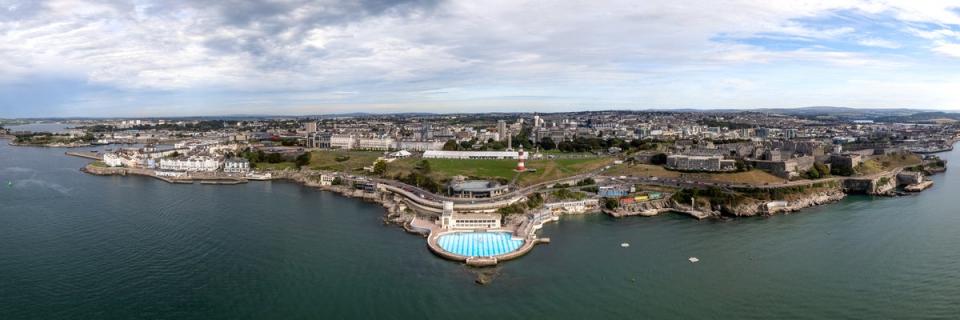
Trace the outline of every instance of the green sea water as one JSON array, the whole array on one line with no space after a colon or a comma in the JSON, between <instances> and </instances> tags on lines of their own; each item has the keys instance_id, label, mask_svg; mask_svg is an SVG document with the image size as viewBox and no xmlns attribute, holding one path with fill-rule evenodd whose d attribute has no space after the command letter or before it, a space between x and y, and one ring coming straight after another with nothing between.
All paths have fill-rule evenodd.
<instances>
[{"instance_id":1,"label":"green sea water","mask_svg":"<svg viewBox=\"0 0 960 320\"><path fill-rule=\"evenodd\" d=\"M288 183L269 182L232 186L174 185L142 177L97 177L78 172L86 160L64 156L61 149L11 147L0 141L0 181L13 181L13 187L0 189L0 319L624 319L901 319L960 318L960 169L952 162L949 173L935 177L935 188L916 196L893 198L851 197L839 203L774 217L698 221L679 215L614 219L599 215L565 218L541 231L552 243L538 246L527 256L501 265L493 284L477 286L473 269L432 256L423 239L381 222L381 207ZM700 258L699 264L687 261L691 255ZM959 159L954 152L944 157Z\"/></svg>"}]
</instances>

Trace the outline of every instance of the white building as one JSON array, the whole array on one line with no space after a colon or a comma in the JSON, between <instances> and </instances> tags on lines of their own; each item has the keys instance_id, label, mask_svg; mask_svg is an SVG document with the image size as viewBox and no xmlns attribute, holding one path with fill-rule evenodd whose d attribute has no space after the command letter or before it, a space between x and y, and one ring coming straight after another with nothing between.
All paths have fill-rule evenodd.
<instances>
[{"instance_id":1,"label":"white building","mask_svg":"<svg viewBox=\"0 0 960 320\"><path fill-rule=\"evenodd\" d=\"M519 153L514 151L454 151L432 150L424 151L423 158L426 159L513 159L515 160L519 158Z\"/></svg>"},{"instance_id":2,"label":"white building","mask_svg":"<svg viewBox=\"0 0 960 320\"><path fill-rule=\"evenodd\" d=\"M429 150L440 150L443 148L444 142L436 141L398 141L396 149L418 151L422 152Z\"/></svg>"},{"instance_id":3,"label":"white building","mask_svg":"<svg viewBox=\"0 0 960 320\"><path fill-rule=\"evenodd\" d=\"M380 137L376 138L361 138L357 140L356 149L367 150L378 150L382 151L389 150L395 147L395 140L391 138L387 137Z\"/></svg>"},{"instance_id":4,"label":"white building","mask_svg":"<svg viewBox=\"0 0 960 320\"><path fill-rule=\"evenodd\" d=\"M236 158L232 159L229 159L224 162L223 171L226 173L246 173L250 171L250 164L248 160L240 158Z\"/></svg>"},{"instance_id":5,"label":"white building","mask_svg":"<svg viewBox=\"0 0 960 320\"><path fill-rule=\"evenodd\" d=\"M356 137L352 135L335 134L330 136L330 148L335 149L343 149L350 150L355 148L356 144Z\"/></svg>"},{"instance_id":6,"label":"white building","mask_svg":"<svg viewBox=\"0 0 960 320\"><path fill-rule=\"evenodd\" d=\"M445 201L443 204L443 212L439 220L440 227L447 230L456 229L467 230L488 229L499 229L501 226L501 216L498 214L462 214L456 213L453 209L453 202Z\"/></svg>"},{"instance_id":7,"label":"white building","mask_svg":"<svg viewBox=\"0 0 960 320\"><path fill-rule=\"evenodd\" d=\"M599 209L599 199L593 198L576 201L572 201L548 203L544 204L544 207L554 213L584 213L594 211Z\"/></svg>"},{"instance_id":8,"label":"white building","mask_svg":"<svg viewBox=\"0 0 960 320\"><path fill-rule=\"evenodd\" d=\"M185 159L160 159L160 170L175 171L200 172L213 172L218 170L221 166L221 162L211 157L193 157Z\"/></svg>"},{"instance_id":9,"label":"white building","mask_svg":"<svg viewBox=\"0 0 960 320\"><path fill-rule=\"evenodd\" d=\"M667 157L666 167L672 169L680 170L717 172L722 171L736 171L736 164L734 160L727 160L720 156L698 156L676 155L671 155Z\"/></svg>"},{"instance_id":10,"label":"white building","mask_svg":"<svg viewBox=\"0 0 960 320\"><path fill-rule=\"evenodd\" d=\"M448 217L443 217L447 224L441 226L447 229L462 229L466 230L489 229L498 229L501 227L500 218L501 218L499 214L456 214L456 213Z\"/></svg>"},{"instance_id":11,"label":"white building","mask_svg":"<svg viewBox=\"0 0 960 320\"><path fill-rule=\"evenodd\" d=\"M107 166L114 167L118 167L123 166L123 161L121 156L115 153L108 153L103 155L103 161Z\"/></svg>"},{"instance_id":12,"label":"white building","mask_svg":"<svg viewBox=\"0 0 960 320\"><path fill-rule=\"evenodd\" d=\"M320 184L323 186L329 186L333 184L333 182L336 178L336 176L327 174L322 174L320 177Z\"/></svg>"},{"instance_id":13,"label":"white building","mask_svg":"<svg viewBox=\"0 0 960 320\"><path fill-rule=\"evenodd\" d=\"M132 152L121 152L104 154L103 161L107 166L114 167L128 167L132 168L145 166L146 160L142 154L133 150Z\"/></svg>"}]
</instances>

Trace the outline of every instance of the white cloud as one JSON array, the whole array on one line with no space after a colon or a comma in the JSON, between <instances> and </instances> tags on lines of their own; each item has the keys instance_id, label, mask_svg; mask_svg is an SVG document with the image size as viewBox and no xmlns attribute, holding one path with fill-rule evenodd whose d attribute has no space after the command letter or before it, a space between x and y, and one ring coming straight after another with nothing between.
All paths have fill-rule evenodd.
<instances>
[{"instance_id":1,"label":"white cloud","mask_svg":"<svg viewBox=\"0 0 960 320\"><path fill-rule=\"evenodd\" d=\"M892 41L883 39L873 38L865 38L867 39L862 39L858 41L859 44L864 46L884 48L891 49L897 49L903 47L899 43Z\"/></svg>"},{"instance_id":2,"label":"white cloud","mask_svg":"<svg viewBox=\"0 0 960 320\"><path fill-rule=\"evenodd\" d=\"M960 58L960 44L956 43L939 42L933 49L933 51L942 55L955 58Z\"/></svg>"},{"instance_id":3,"label":"white cloud","mask_svg":"<svg viewBox=\"0 0 960 320\"><path fill-rule=\"evenodd\" d=\"M373 96L419 101L427 96L419 93L459 88L443 96L476 97L504 94L558 96L573 90L631 97L638 83L681 83L689 77L709 73L735 73L711 81L756 86L762 79L745 79L736 72L775 73L785 66L891 70L918 63L900 56L842 50L819 45L826 40L850 42L869 47L903 48L889 37L860 37L852 26L821 26L801 20L830 17L842 9L860 14L892 16L905 22L904 30L932 42L934 53L959 57L957 45L945 40L960 36L949 24L959 21L952 1L859 1L855 0L791 1L736 0L718 1L652 1L608 0L592 2L491 0L482 2L459 0L436 4L420 1L390 8L358 8L360 2L327 0L323 1L247 2L236 6L213 1L111 1L51 0L39 14L6 17L0 12L0 82L21 79L32 73L70 74L99 85L134 91L212 90L246 92L290 92L297 104L313 101L347 101ZM755 37L771 42L787 39L809 45L778 49L740 40ZM920 28L918 22L941 26L934 29ZM243 101L265 102L257 97Z\"/></svg>"}]
</instances>

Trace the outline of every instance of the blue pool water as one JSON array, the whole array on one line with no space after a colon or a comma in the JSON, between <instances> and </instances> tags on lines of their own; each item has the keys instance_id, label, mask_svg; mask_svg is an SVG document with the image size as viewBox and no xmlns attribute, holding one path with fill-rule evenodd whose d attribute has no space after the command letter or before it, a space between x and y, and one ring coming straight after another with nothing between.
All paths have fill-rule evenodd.
<instances>
[{"instance_id":1,"label":"blue pool water","mask_svg":"<svg viewBox=\"0 0 960 320\"><path fill-rule=\"evenodd\" d=\"M463 232L440 235L438 239L438 245L445 250L452 253L464 256L473 257L477 257L495 256L508 253L516 250L522 246L524 240L514 239L510 233L506 232Z\"/></svg>"}]
</instances>

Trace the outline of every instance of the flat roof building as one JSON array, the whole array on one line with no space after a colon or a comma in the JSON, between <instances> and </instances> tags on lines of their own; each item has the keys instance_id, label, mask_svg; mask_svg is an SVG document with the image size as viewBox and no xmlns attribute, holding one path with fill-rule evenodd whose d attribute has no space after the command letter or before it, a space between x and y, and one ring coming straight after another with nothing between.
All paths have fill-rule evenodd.
<instances>
[{"instance_id":1,"label":"flat roof building","mask_svg":"<svg viewBox=\"0 0 960 320\"><path fill-rule=\"evenodd\" d=\"M451 196L462 198L487 198L499 196L507 192L509 187L492 181L480 180L472 180L458 181L454 180L448 186L448 191Z\"/></svg>"}]
</instances>

